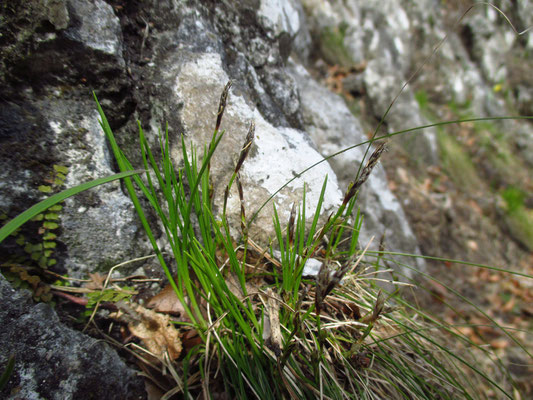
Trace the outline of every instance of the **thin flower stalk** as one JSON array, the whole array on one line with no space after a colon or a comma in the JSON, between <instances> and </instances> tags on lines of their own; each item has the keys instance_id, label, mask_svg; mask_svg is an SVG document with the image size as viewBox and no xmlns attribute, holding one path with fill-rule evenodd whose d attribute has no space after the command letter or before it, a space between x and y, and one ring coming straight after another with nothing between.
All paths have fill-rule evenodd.
<instances>
[{"instance_id":1,"label":"thin flower stalk","mask_svg":"<svg viewBox=\"0 0 533 400\"><path fill-rule=\"evenodd\" d=\"M385 151L387 142L386 141L381 143L374 151L371 156L366 165L363 169L359 177L350 187L347 192L343 201L343 207L354 197L358 190L366 181L379 160L383 152Z\"/></svg>"}]
</instances>

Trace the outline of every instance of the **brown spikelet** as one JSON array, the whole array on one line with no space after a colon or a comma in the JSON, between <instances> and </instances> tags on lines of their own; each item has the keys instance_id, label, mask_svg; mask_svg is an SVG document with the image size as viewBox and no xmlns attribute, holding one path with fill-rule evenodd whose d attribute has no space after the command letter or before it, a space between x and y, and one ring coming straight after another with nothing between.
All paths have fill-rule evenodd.
<instances>
[{"instance_id":1,"label":"brown spikelet","mask_svg":"<svg viewBox=\"0 0 533 400\"><path fill-rule=\"evenodd\" d=\"M232 82L228 81L223 90L221 94L218 111L217 114L217 118L215 127L215 131L218 132L219 130L222 119L226 106L229 93L229 89L231 88Z\"/></svg>"},{"instance_id":2,"label":"brown spikelet","mask_svg":"<svg viewBox=\"0 0 533 400\"><path fill-rule=\"evenodd\" d=\"M378 249L381 254L384 252L385 248L385 242L386 234L384 231L380 239L379 247Z\"/></svg>"},{"instance_id":3,"label":"brown spikelet","mask_svg":"<svg viewBox=\"0 0 533 400\"><path fill-rule=\"evenodd\" d=\"M364 250L361 254L355 253L339 268L332 272L330 270L327 265L327 261L323 262L316 278L317 284L316 283L315 302L316 312L319 314L324 300L333 290L336 286L340 284L345 275L349 272L353 273L357 270L364 255L370 246L370 241ZM375 311L379 314L383 309L384 303L383 299L378 296L378 299L376 307L382 307Z\"/></svg>"},{"instance_id":4,"label":"brown spikelet","mask_svg":"<svg viewBox=\"0 0 533 400\"><path fill-rule=\"evenodd\" d=\"M365 183L373 169L379 160L379 159L386 148L386 141L379 144L370 157L366 165L363 169L358 179L355 183L350 186L347 192L343 201L343 205L346 205L355 195L360 187Z\"/></svg>"},{"instance_id":5,"label":"brown spikelet","mask_svg":"<svg viewBox=\"0 0 533 400\"><path fill-rule=\"evenodd\" d=\"M381 290L380 290L377 295L376 302L372 311L366 315L361 320L361 322L369 324L373 324L379 318L383 311L385 306L385 303L386 299Z\"/></svg>"},{"instance_id":6,"label":"brown spikelet","mask_svg":"<svg viewBox=\"0 0 533 400\"><path fill-rule=\"evenodd\" d=\"M241 212L241 229L244 237L246 238L247 236L247 227L246 223L245 206L244 198L243 193L243 189L242 185L240 181L240 176L241 175L237 174L236 179L236 183L237 185L240 202Z\"/></svg>"},{"instance_id":7,"label":"brown spikelet","mask_svg":"<svg viewBox=\"0 0 533 400\"><path fill-rule=\"evenodd\" d=\"M317 275L316 278L315 306L317 315L319 315L322 308L323 302L326 296L327 287L328 287L330 279L330 272L326 262L323 262Z\"/></svg>"},{"instance_id":8,"label":"brown spikelet","mask_svg":"<svg viewBox=\"0 0 533 400\"><path fill-rule=\"evenodd\" d=\"M228 199L229 197L229 186L226 186L224 194L223 207L223 212L225 215L227 204Z\"/></svg>"},{"instance_id":9,"label":"brown spikelet","mask_svg":"<svg viewBox=\"0 0 533 400\"><path fill-rule=\"evenodd\" d=\"M254 138L255 132L255 124L253 120L250 124L249 130L239 156L238 162L237 162L234 173L237 174L242 166L248 154L252 144Z\"/></svg>"},{"instance_id":10,"label":"brown spikelet","mask_svg":"<svg viewBox=\"0 0 533 400\"><path fill-rule=\"evenodd\" d=\"M295 225L296 207L296 203L293 203L289 219L288 230L289 246L293 247L294 241L294 231Z\"/></svg>"}]
</instances>

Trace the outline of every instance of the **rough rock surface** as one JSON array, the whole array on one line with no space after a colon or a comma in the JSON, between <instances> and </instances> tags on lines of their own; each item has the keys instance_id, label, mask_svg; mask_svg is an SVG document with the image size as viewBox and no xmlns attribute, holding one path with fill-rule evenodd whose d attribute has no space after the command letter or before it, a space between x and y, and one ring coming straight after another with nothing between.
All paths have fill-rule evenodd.
<instances>
[{"instance_id":1,"label":"rough rock surface","mask_svg":"<svg viewBox=\"0 0 533 400\"><path fill-rule=\"evenodd\" d=\"M107 345L61 324L55 312L49 305L42 303L34 305L29 293L14 290L4 278L0 275L0 301L2 305L0 312L0 370L3 370L10 355L15 354L15 369L6 386L0 394L1 398L30 400L45 399L55 400L80 399L145 399L143 381L133 370L126 366L113 349Z\"/></svg>"},{"instance_id":2,"label":"rough rock surface","mask_svg":"<svg viewBox=\"0 0 533 400\"><path fill-rule=\"evenodd\" d=\"M4 108L17 113L5 112L6 159L14 158L18 168L3 168L4 182L20 182L17 190L25 200L18 202L11 192L3 192L0 201L8 216L25 208L40 195L35 189L53 163L70 167L66 185L71 185L113 173L113 164L98 125L89 89L95 89L121 144L134 162L139 161L135 117L142 121L150 141L155 144L158 129L167 122L172 135L173 153L179 164L179 134L183 133L187 141L200 149L211 138L220 90L229 79L235 81L222 125L227 132L212 167L218 205L251 121L255 121L257 134L253 149L241 172L248 215L252 215L266 199L285 183L330 152L364 139L355 119L335 94L327 93L313 113L309 89L320 90L320 85L308 74L297 77L286 68L293 48L305 55L309 53L311 37L302 5L298 2L263 1L258 3L216 4L161 2L112 6L102 1L71 0L55 3L40 2L30 11L14 7L7 33L25 32L24 40L9 43L3 48L8 58L2 76L6 83ZM148 252L131 206L116 183L68 200L61 215L60 264L72 275L79 275ZM323 209L325 216L338 205L351 178L345 171L356 171L361 151L342 157L344 164L324 162L290 183L274 199L282 217L286 219L292 203L299 202L306 183L308 215L314 209L325 175L329 180ZM396 250L417 252L416 242L398 204L387 187L385 174L381 170L373 175L365 193L368 222L364 237L379 236L386 230L396 238L391 245ZM264 242L273 236L271 204L260 213L251 231L256 240ZM228 205L237 227L239 204L234 192ZM354 134L338 139L340 126L354 126ZM35 22L29 27L19 26L16 17L23 14ZM21 154L29 147L34 156L31 162ZM14 134L11 128L17 120L21 134ZM336 111L326 107L328 102L339 107ZM26 56L21 55L20 49L29 49ZM321 121L319 127L309 118Z\"/></svg>"}]
</instances>

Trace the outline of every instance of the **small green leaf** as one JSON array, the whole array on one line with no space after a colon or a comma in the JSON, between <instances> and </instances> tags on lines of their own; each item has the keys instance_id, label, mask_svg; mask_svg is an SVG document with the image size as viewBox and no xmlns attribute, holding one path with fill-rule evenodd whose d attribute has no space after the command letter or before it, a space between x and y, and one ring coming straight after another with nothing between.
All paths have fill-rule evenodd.
<instances>
[{"instance_id":1,"label":"small green leaf","mask_svg":"<svg viewBox=\"0 0 533 400\"><path fill-rule=\"evenodd\" d=\"M43 245L44 249L52 249L56 248L57 244L56 242L50 241L46 241L42 243L44 244Z\"/></svg>"},{"instance_id":2,"label":"small green leaf","mask_svg":"<svg viewBox=\"0 0 533 400\"><path fill-rule=\"evenodd\" d=\"M50 230L57 229L59 227L57 223L48 221L46 221L43 223L43 227Z\"/></svg>"},{"instance_id":3,"label":"small green leaf","mask_svg":"<svg viewBox=\"0 0 533 400\"><path fill-rule=\"evenodd\" d=\"M49 303L52 298L52 293L44 293L46 294L42 294L40 298L42 302Z\"/></svg>"},{"instance_id":4,"label":"small green leaf","mask_svg":"<svg viewBox=\"0 0 533 400\"><path fill-rule=\"evenodd\" d=\"M43 249L43 245L40 243L36 243L38 244L32 244L31 247L31 252L41 252Z\"/></svg>"},{"instance_id":5,"label":"small green leaf","mask_svg":"<svg viewBox=\"0 0 533 400\"><path fill-rule=\"evenodd\" d=\"M25 237L22 235L20 235L16 240L16 244L20 246L24 246L24 245L26 242Z\"/></svg>"},{"instance_id":6,"label":"small green leaf","mask_svg":"<svg viewBox=\"0 0 533 400\"><path fill-rule=\"evenodd\" d=\"M45 214L44 218L48 220L55 220L59 219L59 215L56 213L50 212L52 213L49 213Z\"/></svg>"},{"instance_id":7,"label":"small green leaf","mask_svg":"<svg viewBox=\"0 0 533 400\"><path fill-rule=\"evenodd\" d=\"M57 262L57 260L55 259L49 259L47 265L49 267L50 267L56 264Z\"/></svg>"},{"instance_id":8,"label":"small green leaf","mask_svg":"<svg viewBox=\"0 0 533 400\"><path fill-rule=\"evenodd\" d=\"M40 185L38 188L38 190L44 193L51 193L52 191L52 187L50 186L44 185Z\"/></svg>"},{"instance_id":9,"label":"small green leaf","mask_svg":"<svg viewBox=\"0 0 533 400\"><path fill-rule=\"evenodd\" d=\"M48 258L53 254L53 250L45 250L43 254L44 254L44 257Z\"/></svg>"},{"instance_id":10,"label":"small green leaf","mask_svg":"<svg viewBox=\"0 0 533 400\"><path fill-rule=\"evenodd\" d=\"M131 296L130 294L124 293L118 293L116 297L114 298L114 302L117 302L125 299L129 299Z\"/></svg>"},{"instance_id":11,"label":"small green leaf","mask_svg":"<svg viewBox=\"0 0 533 400\"><path fill-rule=\"evenodd\" d=\"M108 302L112 301L115 293L111 290L106 290L102 296L101 301Z\"/></svg>"},{"instance_id":12,"label":"small green leaf","mask_svg":"<svg viewBox=\"0 0 533 400\"><path fill-rule=\"evenodd\" d=\"M60 211L62 210L63 206L59 204L57 204L49 208L49 211L55 212Z\"/></svg>"},{"instance_id":13,"label":"small green leaf","mask_svg":"<svg viewBox=\"0 0 533 400\"><path fill-rule=\"evenodd\" d=\"M55 240L57 237L57 235L51 232L47 232L43 237L43 240Z\"/></svg>"},{"instance_id":14,"label":"small green leaf","mask_svg":"<svg viewBox=\"0 0 533 400\"><path fill-rule=\"evenodd\" d=\"M41 258L42 254L41 252L35 252L31 254L31 259L35 261L37 261Z\"/></svg>"},{"instance_id":15,"label":"small green leaf","mask_svg":"<svg viewBox=\"0 0 533 400\"><path fill-rule=\"evenodd\" d=\"M56 178L57 179L62 180L60 181L65 181L66 177L66 175L61 173L57 173Z\"/></svg>"},{"instance_id":16,"label":"small green leaf","mask_svg":"<svg viewBox=\"0 0 533 400\"><path fill-rule=\"evenodd\" d=\"M44 217L44 215L43 214L40 214L36 215L33 219L32 217L32 221L42 221Z\"/></svg>"},{"instance_id":17,"label":"small green leaf","mask_svg":"<svg viewBox=\"0 0 533 400\"><path fill-rule=\"evenodd\" d=\"M65 175L68 174L68 167L59 165L54 165L53 167L56 172L58 173L65 174Z\"/></svg>"},{"instance_id":18,"label":"small green leaf","mask_svg":"<svg viewBox=\"0 0 533 400\"><path fill-rule=\"evenodd\" d=\"M98 292L91 292L87 294L88 300L89 302L93 301L92 302L96 301L96 300L100 295L100 293Z\"/></svg>"},{"instance_id":19,"label":"small green leaf","mask_svg":"<svg viewBox=\"0 0 533 400\"><path fill-rule=\"evenodd\" d=\"M64 180L60 179L61 178L58 178L54 179L54 183L53 181L54 186L61 186L65 183Z\"/></svg>"}]
</instances>

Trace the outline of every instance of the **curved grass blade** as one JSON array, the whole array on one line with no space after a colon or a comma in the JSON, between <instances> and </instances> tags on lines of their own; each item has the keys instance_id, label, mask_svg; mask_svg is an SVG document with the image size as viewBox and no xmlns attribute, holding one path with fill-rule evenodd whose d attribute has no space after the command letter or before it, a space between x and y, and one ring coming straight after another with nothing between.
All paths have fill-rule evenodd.
<instances>
[{"instance_id":1,"label":"curved grass blade","mask_svg":"<svg viewBox=\"0 0 533 400\"><path fill-rule=\"evenodd\" d=\"M369 250L368 255L374 254L378 256L382 255L397 256L403 256L407 257L424 259L436 261L447 262L459 264L472 267L476 267L484 269L492 270L518 276L527 277L525 278L533 279L533 276L529 274L502 268L461 260L430 256L408 253L397 252L387 251Z\"/></svg>"},{"instance_id":2,"label":"curved grass blade","mask_svg":"<svg viewBox=\"0 0 533 400\"><path fill-rule=\"evenodd\" d=\"M410 132L421 130L428 128L468 122L495 121L500 120L519 120L523 119L528 120L533 120L533 116L505 116L501 117L492 117L470 118L438 122L402 130L370 139L348 147L327 156L311 165L298 173L272 194L269 197L252 216L249 222L249 226L253 223L259 214L263 209L278 193L295 180L299 178L304 174L318 165L329 160L330 159L355 148L380 140L389 138L398 135Z\"/></svg>"},{"instance_id":3,"label":"curved grass blade","mask_svg":"<svg viewBox=\"0 0 533 400\"><path fill-rule=\"evenodd\" d=\"M0 377L0 390L2 390L9 380L13 371L15 363L15 356L11 355L8 360L6 367L4 371Z\"/></svg>"},{"instance_id":4,"label":"curved grass blade","mask_svg":"<svg viewBox=\"0 0 533 400\"><path fill-rule=\"evenodd\" d=\"M43 212L52 206L64 200L81 192L92 188L115 180L129 177L144 172L143 169L137 170L127 171L94 180L63 191L52 196L38 203L11 220L0 229L0 243L18 228L25 223L34 217Z\"/></svg>"}]
</instances>

